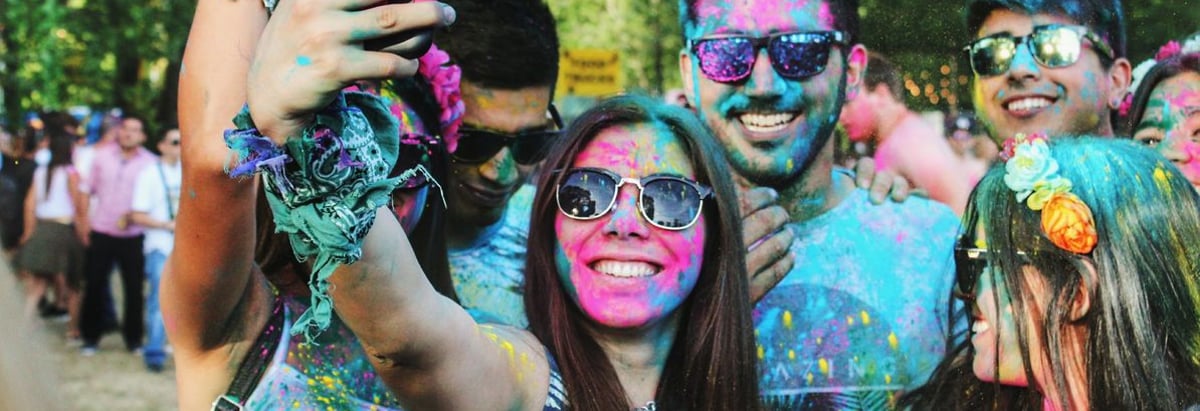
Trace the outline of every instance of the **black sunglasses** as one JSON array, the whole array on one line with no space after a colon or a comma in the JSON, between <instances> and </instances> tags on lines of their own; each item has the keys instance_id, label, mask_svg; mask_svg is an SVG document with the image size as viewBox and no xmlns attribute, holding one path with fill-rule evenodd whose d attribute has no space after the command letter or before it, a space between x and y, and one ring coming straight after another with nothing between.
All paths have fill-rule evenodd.
<instances>
[{"instance_id":1,"label":"black sunglasses","mask_svg":"<svg viewBox=\"0 0 1200 411\"><path fill-rule=\"evenodd\" d=\"M1087 39L1102 56L1110 59L1114 58L1114 53L1105 41L1084 26L1051 24L1037 26L1026 36L1016 36L1006 33L1000 33L977 39L966 46L964 50L967 54L973 71L980 76L995 76L1008 72L1021 44L1026 44L1035 61L1040 65L1050 68L1060 68L1070 66L1079 60L1083 46L1083 39Z\"/></svg>"},{"instance_id":2,"label":"black sunglasses","mask_svg":"<svg viewBox=\"0 0 1200 411\"><path fill-rule=\"evenodd\" d=\"M611 171L597 168L575 168L568 170L556 189L556 199L560 212L570 218L578 220L590 220L598 218L610 212L614 207L619 189L624 183L631 183L639 187L638 207L643 217L654 226L667 230L683 230L695 224L701 213L703 201L712 195L712 189L695 181L672 175L656 174L638 179L623 177Z\"/></svg>"},{"instance_id":3,"label":"black sunglasses","mask_svg":"<svg viewBox=\"0 0 1200 411\"><path fill-rule=\"evenodd\" d=\"M954 293L957 298L967 300L975 298L975 287L981 274L989 266L989 251L983 248L956 246L954 251L955 273L955 286ZM1027 253L1017 250L1017 255L1025 260L1025 264L1032 264Z\"/></svg>"},{"instance_id":4,"label":"black sunglasses","mask_svg":"<svg viewBox=\"0 0 1200 411\"><path fill-rule=\"evenodd\" d=\"M548 152L548 147L562 135L563 121L552 103L548 110L548 116L553 122L554 130L529 131L512 134L478 128L465 125L459 129L459 141L457 147L452 156L455 161L463 163L476 164L482 163L492 158L504 147L510 147L514 160L518 163L524 165L532 165L544 159Z\"/></svg>"},{"instance_id":5,"label":"black sunglasses","mask_svg":"<svg viewBox=\"0 0 1200 411\"><path fill-rule=\"evenodd\" d=\"M773 68L781 77L798 80L814 76L822 72L826 67L831 49L834 45L845 46L847 36L838 31L803 32L781 33L765 37L736 36L693 39L688 39L688 46L699 62L700 71L711 80L722 83L734 83L749 77L755 63L759 50L765 48Z\"/></svg>"}]
</instances>

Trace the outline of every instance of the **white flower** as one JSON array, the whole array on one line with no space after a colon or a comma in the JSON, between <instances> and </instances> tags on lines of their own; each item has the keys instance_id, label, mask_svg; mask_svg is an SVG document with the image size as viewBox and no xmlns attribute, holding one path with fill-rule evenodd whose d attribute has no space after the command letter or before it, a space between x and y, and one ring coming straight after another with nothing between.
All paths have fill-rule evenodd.
<instances>
[{"instance_id":1,"label":"white flower","mask_svg":"<svg viewBox=\"0 0 1200 411\"><path fill-rule=\"evenodd\" d=\"M1058 172L1058 163L1050 156L1049 147L1044 140L1039 139L1020 144L1015 147L1014 155L1005 165L1006 173L1003 179L1009 188L1017 193L1016 197L1019 202L1023 202L1031 194L1038 183L1048 180Z\"/></svg>"},{"instance_id":2,"label":"white flower","mask_svg":"<svg viewBox=\"0 0 1200 411\"><path fill-rule=\"evenodd\" d=\"M1130 93L1136 93L1140 84L1147 74L1157 63L1157 61L1153 59L1148 59L1138 65L1132 72L1132 81L1129 90Z\"/></svg>"}]
</instances>

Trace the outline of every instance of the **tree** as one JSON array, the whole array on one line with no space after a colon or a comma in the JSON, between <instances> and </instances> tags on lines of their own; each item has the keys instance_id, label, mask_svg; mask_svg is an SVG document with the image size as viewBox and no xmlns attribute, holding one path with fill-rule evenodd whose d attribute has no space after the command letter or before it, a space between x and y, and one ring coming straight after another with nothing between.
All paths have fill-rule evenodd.
<instances>
[{"instance_id":1,"label":"tree","mask_svg":"<svg viewBox=\"0 0 1200 411\"><path fill-rule=\"evenodd\" d=\"M14 124L24 111L61 110L71 106L84 105L99 109L117 107L144 115L152 131L158 126L174 122L176 117L175 94L182 53L195 5L191 2L168 0L20 0L0 2L0 50L3 54L3 64L0 68L0 85L3 89L4 115Z\"/></svg>"}]
</instances>

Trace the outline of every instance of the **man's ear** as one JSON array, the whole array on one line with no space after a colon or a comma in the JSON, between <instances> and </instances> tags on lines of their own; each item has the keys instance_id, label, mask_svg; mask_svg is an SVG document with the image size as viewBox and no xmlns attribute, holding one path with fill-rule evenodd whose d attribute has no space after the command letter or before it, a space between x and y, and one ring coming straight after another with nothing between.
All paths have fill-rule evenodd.
<instances>
[{"instance_id":1,"label":"man's ear","mask_svg":"<svg viewBox=\"0 0 1200 411\"><path fill-rule=\"evenodd\" d=\"M1073 322L1078 321L1085 317L1090 311L1091 307L1091 303L1098 291L1099 274L1096 269L1094 262L1089 258L1084 257L1077 260L1075 264L1076 270L1080 276L1079 287L1075 290L1075 294L1071 300L1071 305L1069 315L1069 320Z\"/></svg>"},{"instance_id":2,"label":"man's ear","mask_svg":"<svg viewBox=\"0 0 1200 411\"><path fill-rule=\"evenodd\" d=\"M685 96L690 106L699 108L698 96L693 95L697 88L693 81L693 74L692 70L691 53L685 48L680 49L679 68Z\"/></svg>"},{"instance_id":3,"label":"man's ear","mask_svg":"<svg viewBox=\"0 0 1200 411\"><path fill-rule=\"evenodd\" d=\"M867 49L862 44L855 44L850 49L846 60L847 62L846 72L847 78L846 85L848 89L851 88L859 87L866 72L868 63Z\"/></svg>"},{"instance_id":4,"label":"man's ear","mask_svg":"<svg viewBox=\"0 0 1200 411\"><path fill-rule=\"evenodd\" d=\"M1117 110L1124 100L1127 93L1133 93L1137 90L1128 90L1131 83L1131 64L1126 58L1117 58L1108 71L1109 93L1106 97L1110 109Z\"/></svg>"}]
</instances>

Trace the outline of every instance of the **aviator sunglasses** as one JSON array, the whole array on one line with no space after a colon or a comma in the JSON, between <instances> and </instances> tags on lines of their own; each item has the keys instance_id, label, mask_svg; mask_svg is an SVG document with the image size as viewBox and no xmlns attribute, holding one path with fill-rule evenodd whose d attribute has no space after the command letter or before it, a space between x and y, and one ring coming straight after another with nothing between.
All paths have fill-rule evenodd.
<instances>
[{"instance_id":1,"label":"aviator sunglasses","mask_svg":"<svg viewBox=\"0 0 1200 411\"><path fill-rule=\"evenodd\" d=\"M1098 36L1086 28L1081 26L1052 24L1036 26L1031 33L1025 36L1016 36L1006 33L999 33L978 39L965 46L964 50L967 54L973 71L980 76L996 76L1008 72L1020 45L1026 44L1035 61L1040 65L1050 68L1060 68L1072 65L1079 59L1083 46L1083 39L1089 40L1095 50L1108 59L1115 58L1112 49Z\"/></svg>"},{"instance_id":2,"label":"aviator sunglasses","mask_svg":"<svg viewBox=\"0 0 1200 411\"><path fill-rule=\"evenodd\" d=\"M846 36L840 31L817 31L815 32L796 32L775 34L768 37L735 36L693 39L688 39L688 46L699 62L700 71L711 80L722 83L733 83L743 80L750 75L756 60L759 50L765 48L773 68L782 77L797 80L803 79L817 75L825 69L832 46L845 46Z\"/></svg>"},{"instance_id":3,"label":"aviator sunglasses","mask_svg":"<svg viewBox=\"0 0 1200 411\"><path fill-rule=\"evenodd\" d=\"M472 127L464 124L459 130L459 140L456 150L451 154L454 160L461 163L476 164L482 163L492 158L504 147L509 147L514 160L521 165L532 165L544 159L548 151L548 147L562 134L563 122L554 105L550 104L547 116L553 123L554 129L546 130L526 131L512 134Z\"/></svg>"},{"instance_id":4,"label":"aviator sunglasses","mask_svg":"<svg viewBox=\"0 0 1200 411\"><path fill-rule=\"evenodd\" d=\"M622 177L609 170L594 168L572 168L564 171L564 175L556 190L556 199L560 212L570 218L578 220L590 220L598 218L610 212L614 207L620 187L628 182L639 188L638 207L643 217L654 226L667 230L684 230L695 224L701 213L703 201L712 196L712 189L700 183L677 176L657 174L638 179Z\"/></svg>"}]
</instances>

